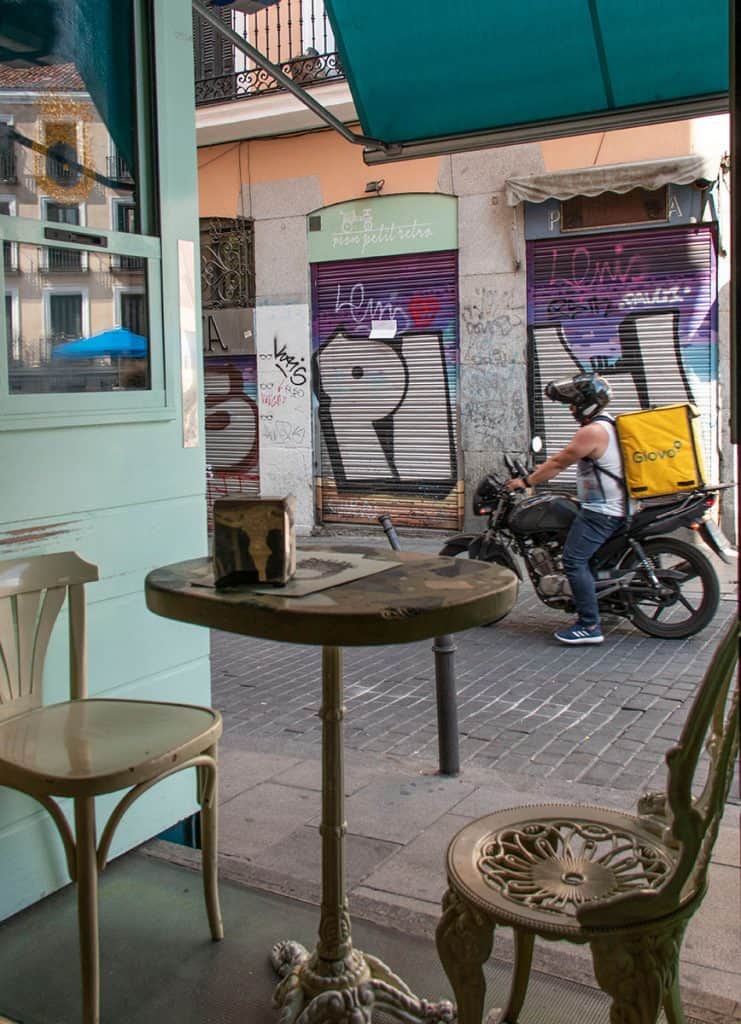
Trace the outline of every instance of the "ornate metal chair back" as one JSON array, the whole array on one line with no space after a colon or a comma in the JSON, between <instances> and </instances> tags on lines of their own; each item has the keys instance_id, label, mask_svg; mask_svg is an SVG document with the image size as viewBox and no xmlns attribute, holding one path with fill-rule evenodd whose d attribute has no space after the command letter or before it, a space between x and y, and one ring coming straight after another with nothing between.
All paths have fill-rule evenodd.
<instances>
[{"instance_id":1,"label":"ornate metal chair back","mask_svg":"<svg viewBox=\"0 0 741 1024\"><path fill-rule=\"evenodd\" d=\"M0 722L41 705L44 662L53 628L67 595L68 601L70 675L70 698L75 699L87 697L84 584L98 579L98 569L72 552L65 552L0 562Z\"/></svg>"},{"instance_id":2,"label":"ornate metal chair back","mask_svg":"<svg viewBox=\"0 0 741 1024\"><path fill-rule=\"evenodd\" d=\"M709 863L730 786L739 745L739 697L738 686L730 693L738 657L739 622L735 618L715 653L696 694L677 744L667 752L668 779L666 794L648 793L638 803L638 814L650 829L659 833L666 847L675 851L675 868L657 890L627 893L576 912L582 923L596 926L609 924L617 913L622 923L662 917L690 904L704 893Z\"/></svg>"}]
</instances>

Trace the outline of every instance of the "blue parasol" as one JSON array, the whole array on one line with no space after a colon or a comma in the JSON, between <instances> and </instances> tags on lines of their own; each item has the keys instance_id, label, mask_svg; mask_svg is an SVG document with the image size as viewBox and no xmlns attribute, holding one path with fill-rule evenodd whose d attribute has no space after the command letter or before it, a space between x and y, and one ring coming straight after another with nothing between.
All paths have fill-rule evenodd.
<instances>
[{"instance_id":1,"label":"blue parasol","mask_svg":"<svg viewBox=\"0 0 741 1024\"><path fill-rule=\"evenodd\" d=\"M117 327L99 333L90 337L77 339L57 345L52 351L52 358L94 359L108 356L115 358L145 358L148 354L148 339L125 328Z\"/></svg>"}]
</instances>

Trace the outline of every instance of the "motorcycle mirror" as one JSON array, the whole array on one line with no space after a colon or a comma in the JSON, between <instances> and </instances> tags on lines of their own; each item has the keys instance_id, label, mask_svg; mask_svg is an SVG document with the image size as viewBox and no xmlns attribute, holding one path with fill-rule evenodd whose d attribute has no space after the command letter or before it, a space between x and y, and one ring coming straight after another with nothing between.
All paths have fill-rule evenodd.
<instances>
[{"instance_id":1,"label":"motorcycle mirror","mask_svg":"<svg viewBox=\"0 0 741 1024\"><path fill-rule=\"evenodd\" d=\"M535 455L541 452L543 448L543 442L541 437L537 435L534 435L531 440L531 450Z\"/></svg>"}]
</instances>

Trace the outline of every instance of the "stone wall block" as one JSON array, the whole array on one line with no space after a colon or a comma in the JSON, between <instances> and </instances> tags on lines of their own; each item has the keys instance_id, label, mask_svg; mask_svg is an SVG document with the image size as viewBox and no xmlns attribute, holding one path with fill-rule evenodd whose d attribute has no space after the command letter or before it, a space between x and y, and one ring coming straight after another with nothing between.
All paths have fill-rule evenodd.
<instances>
[{"instance_id":1,"label":"stone wall block","mask_svg":"<svg viewBox=\"0 0 741 1024\"><path fill-rule=\"evenodd\" d=\"M284 179L272 182L256 183L251 186L251 205L252 215L257 221L282 217L304 216L323 205L321 183L318 176L308 176L292 179Z\"/></svg>"},{"instance_id":2,"label":"stone wall block","mask_svg":"<svg viewBox=\"0 0 741 1024\"><path fill-rule=\"evenodd\" d=\"M507 178L538 174L544 172L545 168L541 147L537 142L521 145L509 146L456 154L452 158L453 191L460 196L483 194L503 191Z\"/></svg>"},{"instance_id":3,"label":"stone wall block","mask_svg":"<svg viewBox=\"0 0 741 1024\"><path fill-rule=\"evenodd\" d=\"M462 196L459 201L459 271L461 276L503 273L512 273L514 269L514 253L512 227L514 214L513 210L505 205L503 193L495 195Z\"/></svg>"},{"instance_id":4,"label":"stone wall block","mask_svg":"<svg viewBox=\"0 0 741 1024\"><path fill-rule=\"evenodd\" d=\"M295 524L297 534L307 534L313 528L314 522L312 458L311 448L274 448L268 444L261 448L260 485L261 495L270 496L284 496L292 493L296 499Z\"/></svg>"},{"instance_id":5,"label":"stone wall block","mask_svg":"<svg viewBox=\"0 0 741 1024\"><path fill-rule=\"evenodd\" d=\"M449 155L445 155L440 158L437 187L438 191L444 194L453 194L453 186L452 157Z\"/></svg>"},{"instance_id":6,"label":"stone wall block","mask_svg":"<svg viewBox=\"0 0 741 1024\"><path fill-rule=\"evenodd\" d=\"M469 452L476 450L490 451L493 458L500 458L503 451L522 450L526 446L529 429L526 395L526 377L524 363L511 363L495 366L490 363L480 365L462 364L461 369L461 422L462 444L467 459Z\"/></svg>"},{"instance_id":7,"label":"stone wall block","mask_svg":"<svg viewBox=\"0 0 741 1024\"><path fill-rule=\"evenodd\" d=\"M525 282L523 272L508 274L478 275L461 278L459 285L461 363L481 363L492 362L497 366L513 361L524 362L526 350Z\"/></svg>"},{"instance_id":8,"label":"stone wall block","mask_svg":"<svg viewBox=\"0 0 741 1024\"><path fill-rule=\"evenodd\" d=\"M278 304L281 300L294 301L298 296L303 303L308 301L309 283L306 232L306 221L305 216L255 221L255 250L256 288L258 303L267 301Z\"/></svg>"}]
</instances>

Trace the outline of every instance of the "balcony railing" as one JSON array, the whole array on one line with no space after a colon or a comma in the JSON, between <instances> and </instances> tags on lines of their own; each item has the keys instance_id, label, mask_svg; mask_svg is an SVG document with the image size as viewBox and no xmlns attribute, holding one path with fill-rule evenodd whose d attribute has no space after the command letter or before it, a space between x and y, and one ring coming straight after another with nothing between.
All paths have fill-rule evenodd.
<instances>
[{"instance_id":1,"label":"balcony railing","mask_svg":"<svg viewBox=\"0 0 741 1024\"><path fill-rule=\"evenodd\" d=\"M57 274L77 274L87 272L86 254L78 250L55 248L50 247L46 250L41 250L40 269L42 273Z\"/></svg>"},{"instance_id":2,"label":"balcony railing","mask_svg":"<svg viewBox=\"0 0 741 1024\"><path fill-rule=\"evenodd\" d=\"M344 79L345 75L336 49L332 30L321 0L279 0L278 4L252 15L230 14L232 28L295 81L303 86ZM253 98L284 89L267 71L254 65L198 16L194 16L194 46L196 106Z\"/></svg>"},{"instance_id":3,"label":"balcony railing","mask_svg":"<svg viewBox=\"0 0 741 1024\"><path fill-rule=\"evenodd\" d=\"M114 272L141 272L145 266L145 259L142 257L122 255L113 255L111 258L111 270Z\"/></svg>"},{"instance_id":4,"label":"balcony railing","mask_svg":"<svg viewBox=\"0 0 741 1024\"><path fill-rule=\"evenodd\" d=\"M118 154L108 155L107 161L108 173L108 177L114 180L129 183L133 181L133 175L126 161Z\"/></svg>"}]
</instances>

